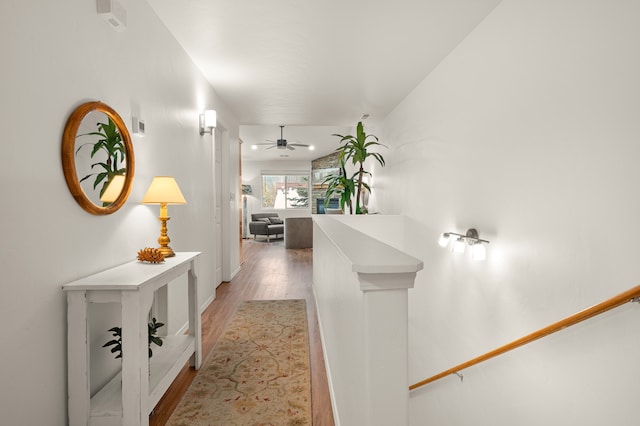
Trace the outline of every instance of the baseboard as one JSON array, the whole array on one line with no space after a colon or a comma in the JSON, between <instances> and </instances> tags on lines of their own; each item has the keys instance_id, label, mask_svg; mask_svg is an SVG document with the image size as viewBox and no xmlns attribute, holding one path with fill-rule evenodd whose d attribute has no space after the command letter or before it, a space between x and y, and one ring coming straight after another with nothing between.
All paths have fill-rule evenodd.
<instances>
[{"instance_id":1,"label":"baseboard","mask_svg":"<svg viewBox=\"0 0 640 426\"><path fill-rule=\"evenodd\" d=\"M238 266L236 270L231 273L231 276L229 281L233 279L241 270L241 266Z\"/></svg>"},{"instance_id":2,"label":"baseboard","mask_svg":"<svg viewBox=\"0 0 640 426\"><path fill-rule=\"evenodd\" d=\"M203 304L199 310L199 315L203 315L202 314L209 306L215 299L215 293L208 299ZM179 335L185 334L188 330L188 321L174 334Z\"/></svg>"},{"instance_id":3,"label":"baseboard","mask_svg":"<svg viewBox=\"0 0 640 426\"><path fill-rule=\"evenodd\" d=\"M200 316L204 312L215 299L215 291L203 304L200 309L199 312Z\"/></svg>"}]
</instances>

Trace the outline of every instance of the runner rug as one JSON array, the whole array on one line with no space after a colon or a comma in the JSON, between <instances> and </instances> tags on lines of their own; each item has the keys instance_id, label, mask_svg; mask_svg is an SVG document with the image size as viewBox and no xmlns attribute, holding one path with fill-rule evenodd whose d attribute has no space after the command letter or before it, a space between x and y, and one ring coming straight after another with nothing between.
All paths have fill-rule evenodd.
<instances>
[{"instance_id":1,"label":"runner rug","mask_svg":"<svg viewBox=\"0 0 640 426\"><path fill-rule=\"evenodd\" d=\"M241 302L217 345L199 371L196 377L167 424L171 426L205 426L221 425L246 426L253 425L257 426L312 425L308 331L305 300L263 300Z\"/></svg>"}]
</instances>

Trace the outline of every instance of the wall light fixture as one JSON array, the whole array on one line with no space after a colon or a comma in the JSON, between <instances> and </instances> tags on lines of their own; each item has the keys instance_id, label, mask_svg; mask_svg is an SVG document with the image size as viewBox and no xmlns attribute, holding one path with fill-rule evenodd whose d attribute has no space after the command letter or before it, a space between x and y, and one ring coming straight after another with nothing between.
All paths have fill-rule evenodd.
<instances>
[{"instance_id":1,"label":"wall light fixture","mask_svg":"<svg viewBox=\"0 0 640 426\"><path fill-rule=\"evenodd\" d=\"M474 227L467 230L465 235L452 232L448 232L441 234L438 244L442 247L447 247L452 240L453 242L452 249L453 253L460 254L464 253L467 245L471 246L472 254L472 258L477 261L481 261L486 259L486 249L485 245L490 243L488 240L480 239L477 231Z\"/></svg>"},{"instance_id":2,"label":"wall light fixture","mask_svg":"<svg viewBox=\"0 0 640 426\"><path fill-rule=\"evenodd\" d=\"M204 113L200 114L199 119L199 127L200 135L208 134L212 134L214 129L217 125L217 116L215 110L205 110Z\"/></svg>"}]
</instances>

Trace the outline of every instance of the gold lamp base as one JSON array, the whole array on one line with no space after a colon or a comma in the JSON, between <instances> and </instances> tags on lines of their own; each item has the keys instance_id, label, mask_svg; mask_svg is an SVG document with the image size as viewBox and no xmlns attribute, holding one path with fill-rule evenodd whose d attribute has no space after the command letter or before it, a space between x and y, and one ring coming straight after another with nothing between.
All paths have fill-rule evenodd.
<instances>
[{"instance_id":1,"label":"gold lamp base","mask_svg":"<svg viewBox=\"0 0 640 426\"><path fill-rule=\"evenodd\" d=\"M167 221L170 220L170 217L165 216L161 216L158 218L161 222L161 227L160 236L157 240L160 246L158 249L165 257L174 257L175 253L174 252L169 245L170 239L167 234Z\"/></svg>"}]
</instances>

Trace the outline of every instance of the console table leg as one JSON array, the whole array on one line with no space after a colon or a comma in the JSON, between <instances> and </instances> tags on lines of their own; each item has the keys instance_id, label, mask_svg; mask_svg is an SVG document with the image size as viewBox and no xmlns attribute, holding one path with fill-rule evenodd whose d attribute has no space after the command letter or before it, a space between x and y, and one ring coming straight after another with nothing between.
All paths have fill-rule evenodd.
<instances>
[{"instance_id":1,"label":"console table leg","mask_svg":"<svg viewBox=\"0 0 640 426\"><path fill-rule=\"evenodd\" d=\"M142 315L141 308L140 292L122 292L121 306L122 312L122 391L123 425L136 425L148 426L148 417L147 402L149 389L148 388L148 342L146 320L146 315Z\"/></svg>"},{"instance_id":2,"label":"console table leg","mask_svg":"<svg viewBox=\"0 0 640 426\"><path fill-rule=\"evenodd\" d=\"M189 326L189 334L195 337L195 352L190 361L190 365L196 369L200 368L202 362L201 347L201 328L200 315L198 303L198 293L197 276L195 272L195 262L192 261L191 267L188 273Z\"/></svg>"},{"instance_id":3,"label":"console table leg","mask_svg":"<svg viewBox=\"0 0 640 426\"><path fill-rule=\"evenodd\" d=\"M69 426L87 425L90 413L90 396L89 358L87 311L86 291L68 291L67 296L67 324L68 340L67 344L68 360L68 406Z\"/></svg>"}]
</instances>

